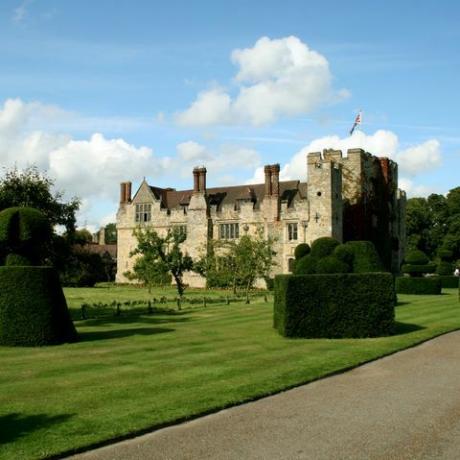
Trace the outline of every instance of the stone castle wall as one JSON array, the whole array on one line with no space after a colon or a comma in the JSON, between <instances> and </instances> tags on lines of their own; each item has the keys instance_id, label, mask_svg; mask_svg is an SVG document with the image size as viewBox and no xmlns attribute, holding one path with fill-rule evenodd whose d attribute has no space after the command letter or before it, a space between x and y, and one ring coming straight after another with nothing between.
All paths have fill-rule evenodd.
<instances>
[{"instance_id":1,"label":"stone castle wall","mask_svg":"<svg viewBox=\"0 0 460 460\"><path fill-rule=\"evenodd\" d=\"M282 193L283 183L279 181L279 165L269 165L265 167L265 183L255 187L263 187L262 195L258 195L256 200L243 198L234 202L224 202L220 205L213 204L208 198L214 189L206 189L206 169L194 168L194 188L187 206L165 207L164 200L144 181L131 200L130 182L121 185L120 204L117 216L118 252L117 282L129 282L124 273L132 268L134 261L128 254L137 246L132 232L138 226L147 225L163 235L175 225L184 225L187 229L187 238L183 245L184 250L193 258L197 258L204 253L208 239L218 239L220 223L238 223L240 234L254 234L261 228L266 236L275 237L276 264L272 274L288 273L290 260L294 258L294 249L300 243L305 242L310 244L319 237L332 236L342 241L344 234L348 237L354 231L362 239L360 232L372 234L372 225L385 225L389 228L388 238L399 239L399 248L393 248L392 265L397 271L404 250L405 236L404 220L405 210L405 193L397 190L397 164L389 160L376 158L360 149L350 149L345 157L341 151L328 150L308 154L306 160L308 164L307 183L290 184L294 198L288 200ZM379 205L388 207L388 223L372 222L375 216L366 214L367 199L375 199L376 188L386 202ZM143 203L151 203L151 222L135 223L135 206ZM189 285L200 287L204 286L204 280L198 274L190 273L184 279ZM288 240L288 224L297 224L297 240ZM351 223L357 217L361 219L359 228L353 229Z\"/></svg>"}]
</instances>

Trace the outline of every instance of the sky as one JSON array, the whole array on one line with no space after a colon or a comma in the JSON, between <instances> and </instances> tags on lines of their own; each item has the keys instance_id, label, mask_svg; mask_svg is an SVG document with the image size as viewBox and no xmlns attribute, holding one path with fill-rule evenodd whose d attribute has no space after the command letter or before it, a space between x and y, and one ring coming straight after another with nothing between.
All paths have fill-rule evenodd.
<instances>
[{"instance_id":1,"label":"sky","mask_svg":"<svg viewBox=\"0 0 460 460\"><path fill-rule=\"evenodd\" d=\"M92 230L115 220L119 197L119 182L132 180L134 191L145 176L150 185L188 189L192 187L192 167L206 165L208 186L261 182L264 164L281 163L281 179L306 179L306 153L327 148L361 148L380 156L389 156L399 163L400 186L412 197L446 192L460 184L460 125L458 76L460 72L460 3L454 0L424 1L327 1L215 1L80 0L76 2L57 0L1 0L0 5L0 165L4 168L36 166L54 179L57 188L64 191L67 197L78 196L82 202L77 223ZM359 109L363 114L363 124L350 136L349 132Z\"/></svg>"}]
</instances>

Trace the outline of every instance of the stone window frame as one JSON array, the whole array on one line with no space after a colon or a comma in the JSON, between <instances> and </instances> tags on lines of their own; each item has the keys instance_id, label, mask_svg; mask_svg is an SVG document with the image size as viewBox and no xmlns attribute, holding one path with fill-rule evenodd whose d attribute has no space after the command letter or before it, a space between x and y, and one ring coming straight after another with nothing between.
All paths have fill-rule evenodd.
<instances>
[{"instance_id":1,"label":"stone window frame","mask_svg":"<svg viewBox=\"0 0 460 460\"><path fill-rule=\"evenodd\" d=\"M239 237L239 223L237 222L224 222L218 224L219 226L219 239L224 240L234 239L238 239Z\"/></svg>"},{"instance_id":2,"label":"stone window frame","mask_svg":"<svg viewBox=\"0 0 460 460\"><path fill-rule=\"evenodd\" d=\"M287 235L287 240L290 242L299 240L299 227L298 222L289 222L286 227Z\"/></svg>"},{"instance_id":3,"label":"stone window frame","mask_svg":"<svg viewBox=\"0 0 460 460\"><path fill-rule=\"evenodd\" d=\"M138 223L144 223L149 222L151 221L152 213L151 209L152 205L151 203L136 203L135 206L135 222Z\"/></svg>"}]
</instances>

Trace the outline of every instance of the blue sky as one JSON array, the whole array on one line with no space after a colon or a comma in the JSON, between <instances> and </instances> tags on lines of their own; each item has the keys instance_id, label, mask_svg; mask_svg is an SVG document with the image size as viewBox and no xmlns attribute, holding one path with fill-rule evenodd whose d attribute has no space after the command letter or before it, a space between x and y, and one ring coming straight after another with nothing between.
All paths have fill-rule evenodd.
<instances>
[{"instance_id":1,"label":"blue sky","mask_svg":"<svg viewBox=\"0 0 460 460\"><path fill-rule=\"evenodd\" d=\"M373 153L391 155L400 165L401 185L412 195L443 193L459 185L460 151L458 77L460 70L460 4L454 1L356 2L260 1L196 2L107 1L3 0L0 4L0 160L3 166L36 164L54 177L59 187L84 199L78 222L93 227L112 219L117 207L119 180L131 180L137 184L145 175L153 185L189 188L193 164L207 164L209 185L258 180L262 164L280 162L284 177L304 177L304 155L311 148L361 146ZM363 109L363 125L354 138L347 134L358 110Z\"/></svg>"}]
</instances>

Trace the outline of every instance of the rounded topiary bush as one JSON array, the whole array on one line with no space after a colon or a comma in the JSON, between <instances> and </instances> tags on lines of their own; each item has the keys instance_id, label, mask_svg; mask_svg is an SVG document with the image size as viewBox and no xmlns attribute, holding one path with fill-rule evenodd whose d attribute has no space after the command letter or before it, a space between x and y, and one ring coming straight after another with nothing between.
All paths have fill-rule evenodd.
<instances>
[{"instance_id":1,"label":"rounded topiary bush","mask_svg":"<svg viewBox=\"0 0 460 460\"><path fill-rule=\"evenodd\" d=\"M354 258L354 254L353 249L345 244L341 244L335 248L332 255L336 257L336 258L350 266L352 266Z\"/></svg>"},{"instance_id":2,"label":"rounded topiary bush","mask_svg":"<svg viewBox=\"0 0 460 460\"><path fill-rule=\"evenodd\" d=\"M350 266L336 257L334 256L327 256L317 261L316 272L318 274L326 274L347 273L350 271Z\"/></svg>"},{"instance_id":3,"label":"rounded topiary bush","mask_svg":"<svg viewBox=\"0 0 460 460\"><path fill-rule=\"evenodd\" d=\"M294 275L299 275L316 274L316 267L318 262L317 258L312 257L312 255L307 255L296 261L294 269Z\"/></svg>"},{"instance_id":4,"label":"rounded topiary bush","mask_svg":"<svg viewBox=\"0 0 460 460\"><path fill-rule=\"evenodd\" d=\"M35 346L56 344L77 341L77 335L68 311L65 298L60 284L57 272L52 267L32 267L9 266L0 268L0 344L12 346Z\"/></svg>"},{"instance_id":5,"label":"rounded topiary bush","mask_svg":"<svg viewBox=\"0 0 460 460\"><path fill-rule=\"evenodd\" d=\"M373 243L369 241L350 241L344 244L353 252L352 271L354 273L362 273L381 272L385 271L382 263L375 247Z\"/></svg>"},{"instance_id":6,"label":"rounded topiary bush","mask_svg":"<svg viewBox=\"0 0 460 460\"><path fill-rule=\"evenodd\" d=\"M306 243L302 243L298 245L297 245L294 252L295 259L298 260L307 255L310 254L311 250L310 246Z\"/></svg>"},{"instance_id":7,"label":"rounded topiary bush","mask_svg":"<svg viewBox=\"0 0 460 460\"><path fill-rule=\"evenodd\" d=\"M429 263L429 258L423 251L416 249L408 252L404 260L405 260L405 264L412 265L425 265Z\"/></svg>"},{"instance_id":8,"label":"rounded topiary bush","mask_svg":"<svg viewBox=\"0 0 460 460\"><path fill-rule=\"evenodd\" d=\"M311 250L311 256L319 259L327 256L331 255L336 247L340 245L339 241L334 238L328 237L321 237L316 240L312 243Z\"/></svg>"},{"instance_id":9,"label":"rounded topiary bush","mask_svg":"<svg viewBox=\"0 0 460 460\"><path fill-rule=\"evenodd\" d=\"M48 220L42 212L36 209L27 207L11 207L0 212L0 244L3 254L3 258L11 254L15 254L24 258L24 265L38 265L42 263L48 252L48 245L51 240L52 231Z\"/></svg>"}]
</instances>

